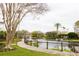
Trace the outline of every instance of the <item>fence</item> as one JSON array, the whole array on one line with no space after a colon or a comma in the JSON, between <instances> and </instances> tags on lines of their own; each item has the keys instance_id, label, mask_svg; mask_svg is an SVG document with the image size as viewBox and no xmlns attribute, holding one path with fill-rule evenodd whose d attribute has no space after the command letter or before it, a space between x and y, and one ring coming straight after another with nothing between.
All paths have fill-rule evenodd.
<instances>
[{"instance_id":1,"label":"fence","mask_svg":"<svg viewBox=\"0 0 79 59\"><path fill-rule=\"evenodd\" d=\"M46 42L34 41L30 41L26 40L28 41L24 41L25 43L31 46L39 47L39 43L45 43L46 45L46 49L49 49L49 43L56 44L60 45L61 49L59 50L62 51L64 50L63 47L64 49L64 45L68 45L68 47L72 50L70 51L77 52L79 51L76 51L75 46L79 46L79 43L70 42L66 43L65 43L62 41L59 42L61 43L52 42L46 41Z\"/></svg>"}]
</instances>

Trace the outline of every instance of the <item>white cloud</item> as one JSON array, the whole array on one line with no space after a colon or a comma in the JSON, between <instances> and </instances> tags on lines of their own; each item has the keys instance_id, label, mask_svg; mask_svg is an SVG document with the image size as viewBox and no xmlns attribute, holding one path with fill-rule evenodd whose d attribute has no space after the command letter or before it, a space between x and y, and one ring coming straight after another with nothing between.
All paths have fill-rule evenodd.
<instances>
[{"instance_id":1,"label":"white cloud","mask_svg":"<svg viewBox=\"0 0 79 59\"><path fill-rule=\"evenodd\" d=\"M50 31L55 30L54 24L58 22L62 24L61 25L66 27L66 28L70 30L68 31L73 31L73 29L75 21L79 20L79 4L77 3L48 3L49 6L51 10L48 12L47 13L47 14L40 16L40 19L38 20L33 20L33 17L29 16L25 17L23 21L22 23L21 21L20 27L21 29L25 29L31 31L35 31L36 30L46 32L46 31Z\"/></svg>"}]
</instances>

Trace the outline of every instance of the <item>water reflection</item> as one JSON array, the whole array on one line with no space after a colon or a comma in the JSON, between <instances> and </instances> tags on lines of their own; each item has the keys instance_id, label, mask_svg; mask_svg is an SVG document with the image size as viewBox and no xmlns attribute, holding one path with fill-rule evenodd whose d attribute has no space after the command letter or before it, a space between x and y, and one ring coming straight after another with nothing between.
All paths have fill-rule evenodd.
<instances>
[{"instance_id":1,"label":"water reflection","mask_svg":"<svg viewBox=\"0 0 79 59\"><path fill-rule=\"evenodd\" d=\"M79 54L79 42L69 42L68 48L69 46L70 50L77 53L78 52Z\"/></svg>"},{"instance_id":2,"label":"water reflection","mask_svg":"<svg viewBox=\"0 0 79 59\"><path fill-rule=\"evenodd\" d=\"M62 42L63 51L64 50L70 50L74 52L79 52L78 49L79 51L79 42ZM56 48L61 50L61 41L48 41L48 49ZM47 42L46 44L47 40L43 39L39 39L36 41L40 42L38 44L40 48L45 48L46 50L47 46Z\"/></svg>"},{"instance_id":3,"label":"water reflection","mask_svg":"<svg viewBox=\"0 0 79 59\"><path fill-rule=\"evenodd\" d=\"M61 49L61 41L48 41L48 48L51 49L52 48L56 48ZM44 42L47 42L47 40L41 40L43 39L37 41L39 41L39 47L42 48L46 48L46 43ZM63 48L69 50L71 49L68 47L68 42L63 42Z\"/></svg>"}]
</instances>

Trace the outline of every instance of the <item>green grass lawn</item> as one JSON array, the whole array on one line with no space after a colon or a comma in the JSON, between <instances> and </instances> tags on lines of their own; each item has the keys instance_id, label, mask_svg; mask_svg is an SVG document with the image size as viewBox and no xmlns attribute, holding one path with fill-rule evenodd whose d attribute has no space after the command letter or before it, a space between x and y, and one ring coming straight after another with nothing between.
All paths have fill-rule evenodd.
<instances>
[{"instance_id":1,"label":"green grass lawn","mask_svg":"<svg viewBox=\"0 0 79 59\"><path fill-rule=\"evenodd\" d=\"M63 41L74 42L79 42L79 39L66 39Z\"/></svg>"},{"instance_id":2,"label":"green grass lawn","mask_svg":"<svg viewBox=\"0 0 79 59\"><path fill-rule=\"evenodd\" d=\"M52 50L62 51L60 50L62 49L53 48L49 49ZM70 50L64 49L63 52L73 52Z\"/></svg>"},{"instance_id":3,"label":"green grass lawn","mask_svg":"<svg viewBox=\"0 0 79 59\"><path fill-rule=\"evenodd\" d=\"M40 52L34 51L23 48L22 48L18 46L12 46L17 49L13 50L14 51L5 51L7 52L3 51L5 52L0 52L0 56L59 56L55 54L51 54ZM1 41L0 44L2 43L3 45L5 42L6 41ZM12 44L16 44L16 40L15 42Z\"/></svg>"},{"instance_id":4,"label":"green grass lawn","mask_svg":"<svg viewBox=\"0 0 79 59\"><path fill-rule=\"evenodd\" d=\"M0 56L59 56L55 54L51 54L40 52L34 51L23 48L16 46L13 47L16 48L16 49L12 51L0 52Z\"/></svg>"},{"instance_id":5,"label":"green grass lawn","mask_svg":"<svg viewBox=\"0 0 79 59\"><path fill-rule=\"evenodd\" d=\"M60 56L57 54L51 54L40 52L30 50L16 46L13 47L16 48L16 49L12 51L0 52L0 56ZM73 42L71 41L75 42L79 42L79 40L74 39L72 40L67 40L69 39L63 41L70 41ZM71 52L68 50L63 50L66 52ZM14 41L14 45L16 42L18 41ZM57 49L51 49L54 50L59 50ZM4 43L5 42L0 42L0 43ZM36 44L35 45L36 47Z\"/></svg>"}]
</instances>

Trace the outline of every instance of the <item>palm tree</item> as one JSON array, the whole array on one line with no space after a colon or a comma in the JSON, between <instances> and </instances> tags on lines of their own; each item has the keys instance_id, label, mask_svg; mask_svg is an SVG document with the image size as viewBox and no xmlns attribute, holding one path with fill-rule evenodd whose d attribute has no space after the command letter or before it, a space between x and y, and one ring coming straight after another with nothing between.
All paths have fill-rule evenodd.
<instances>
[{"instance_id":1,"label":"palm tree","mask_svg":"<svg viewBox=\"0 0 79 59\"><path fill-rule=\"evenodd\" d=\"M62 25L60 23L56 23L55 25L57 33L58 34L59 27Z\"/></svg>"}]
</instances>

